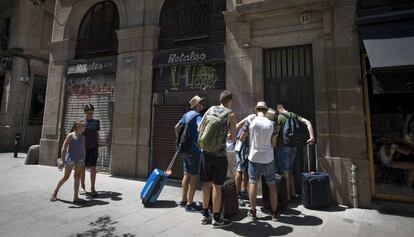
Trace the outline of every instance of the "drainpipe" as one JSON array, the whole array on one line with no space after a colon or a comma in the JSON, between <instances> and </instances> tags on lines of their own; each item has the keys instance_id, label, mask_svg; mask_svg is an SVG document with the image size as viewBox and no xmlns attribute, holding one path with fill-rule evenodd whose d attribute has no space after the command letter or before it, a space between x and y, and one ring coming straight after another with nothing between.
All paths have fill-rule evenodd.
<instances>
[{"instance_id":1,"label":"drainpipe","mask_svg":"<svg viewBox=\"0 0 414 237\"><path fill-rule=\"evenodd\" d=\"M352 164L351 168L352 180L351 182L352 186L352 198L353 206L354 208L358 208L358 189L357 184L358 186L358 180L357 176L358 168L355 164Z\"/></svg>"}]
</instances>

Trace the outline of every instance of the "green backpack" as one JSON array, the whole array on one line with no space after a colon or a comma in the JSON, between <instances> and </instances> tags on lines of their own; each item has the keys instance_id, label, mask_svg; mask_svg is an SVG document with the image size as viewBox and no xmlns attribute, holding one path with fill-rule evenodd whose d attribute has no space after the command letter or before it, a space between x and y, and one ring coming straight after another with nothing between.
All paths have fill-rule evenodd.
<instances>
[{"instance_id":1,"label":"green backpack","mask_svg":"<svg viewBox=\"0 0 414 237\"><path fill-rule=\"evenodd\" d=\"M219 153L221 149L224 145L227 134L227 116L233 111L229 109L219 106L214 106L208 110L206 116L203 121L199 128L198 135L198 140L200 148L207 152L214 153Z\"/></svg>"}]
</instances>

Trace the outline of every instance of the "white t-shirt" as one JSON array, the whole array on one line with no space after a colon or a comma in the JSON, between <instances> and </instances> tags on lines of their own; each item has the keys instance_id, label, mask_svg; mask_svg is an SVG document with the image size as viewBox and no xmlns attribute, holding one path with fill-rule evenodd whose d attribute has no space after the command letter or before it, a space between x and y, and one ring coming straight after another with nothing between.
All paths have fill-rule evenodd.
<instances>
[{"instance_id":1,"label":"white t-shirt","mask_svg":"<svg viewBox=\"0 0 414 237\"><path fill-rule=\"evenodd\" d=\"M271 162L274 160L273 149L271 142L271 138L274 131L274 126L272 121L265 117L258 116L254 118L249 127L250 146L250 150L248 158L251 162L266 164Z\"/></svg>"}]
</instances>

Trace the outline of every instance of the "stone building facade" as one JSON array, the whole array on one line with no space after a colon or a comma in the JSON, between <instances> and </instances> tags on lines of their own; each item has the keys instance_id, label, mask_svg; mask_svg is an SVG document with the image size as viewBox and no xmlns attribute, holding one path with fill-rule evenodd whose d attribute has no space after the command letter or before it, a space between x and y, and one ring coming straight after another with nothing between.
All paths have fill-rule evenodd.
<instances>
[{"instance_id":1,"label":"stone building facade","mask_svg":"<svg viewBox=\"0 0 414 237\"><path fill-rule=\"evenodd\" d=\"M1 131L0 152L13 151L16 133L21 133L20 146L20 151L26 151L29 146L34 144L38 144L41 136L44 101L46 89L48 71L49 51L49 44L52 32L54 8L54 0L47 0L40 6L34 5L31 1L21 0L16 0L12 1L0 1L0 14L2 22L0 59L1 57L0 76L0 123ZM21 81L29 78L26 84ZM30 67L30 76L28 67Z\"/></svg>"},{"instance_id":2,"label":"stone building facade","mask_svg":"<svg viewBox=\"0 0 414 237\"><path fill-rule=\"evenodd\" d=\"M307 117L313 122L317 137L320 167L331 174L332 199L342 204L352 204L351 164L359 166L358 178L359 204L363 207L370 207L371 201L369 166L365 130L365 123L358 35L354 27L356 0L295 0L225 1L225 5L219 1L211 1L211 7L203 8L210 1L199 1L200 7L175 6L176 10L191 8L187 13L176 12L177 17L192 17L191 11L209 15L206 19L217 20L204 36L203 29L194 30L193 38L183 35L178 28L173 39L168 38L170 24L163 24L163 15L173 1L151 0L113 0L119 16L119 28L115 29L117 40L117 52L110 57L116 59L110 72L96 71L99 75L109 73L114 77L115 98L111 112L105 112L110 120L110 172L114 175L146 178L161 152L157 153L157 149L171 154L172 147L158 148L153 138L157 136L158 128L168 124L184 110L190 95L199 94L205 96L211 104L217 103L217 96L221 89L227 88L234 93L234 109L240 119L250 113L258 100L264 99L273 107L282 99L291 103L292 110ZM54 165L65 129L65 123L68 113L68 84L74 74L86 78L93 73L93 64L99 64L102 57L82 58L76 57L80 28L90 8L108 1L96 0L82 1L69 0L56 2L55 11L56 19L64 24L54 24L52 42L50 48L50 60L46 104L40 151L40 164ZM177 65L165 66L156 62L162 61L164 53L170 55L204 54L208 64L216 83L205 90L198 88L179 88L181 77L188 81L188 74L173 76ZM172 81L172 87L166 86L155 92L159 75L164 75L167 70ZM224 38L221 37L220 21L224 22ZM216 14L224 6L222 17ZM193 73L192 65L187 71Z\"/></svg>"}]
</instances>

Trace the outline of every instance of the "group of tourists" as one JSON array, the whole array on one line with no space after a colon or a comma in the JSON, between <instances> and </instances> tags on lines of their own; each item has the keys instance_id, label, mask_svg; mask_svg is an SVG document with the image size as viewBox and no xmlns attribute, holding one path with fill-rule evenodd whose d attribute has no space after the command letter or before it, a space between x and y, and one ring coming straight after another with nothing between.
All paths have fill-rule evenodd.
<instances>
[{"instance_id":1,"label":"group of tourists","mask_svg":"<svg viewBox=\"0 0 414 237\"><path fill-rule=\"evenodd\" d=\"M84 195L88 194L93 198L99 197L95 188L96 172L96 167L98 156L100 121L93 118L94 108L93 104L87 104L84 108L85 118L75 121L72 126L70 132L66 137L62 146L61 152L61 156L58 160L58 169L62 171L64 167L64 175L59 181L55 189L51 195L50 201L57 201L57 195L61 187L69 178L74 168L74 192L73 203L85 203L86 199L80 199L78 194ZM90 173L91 188L89 193L86 192L85 181L85 168L89 169ZM81 187L79 192L80 185Z\"/></svg>"},{"instance_id":2,"label":"group of tourists","mask_svg":"<svg viewBox=\"0 0 414 237\"><path fill-rule=\"evenodd\" d=\"M294 176L292 172L297 150L296 146L287 143L283 137L284 124L292 118L306 126L308 133L306 141L309 145L314 142L313 125L306 119L288 111L287 106L281 103L277 105L276 110L269 108L264 101L259 101L254 109L255 113L250 115L238 122L235 113L231 110L233 101L232 94L226 89L220 95L220 105L212 106L202 115L206 105L204 99L196 95L189 102L192 110L184 114L175 127L175 131L177 138L178 149L181 153L183 158L184 176L182 180L182 197L179 205L189 212L202 212L201 224L212 224L214 228L220 228L232 225L231 221L223 217L221 212L222 192L222 187L227 175L228 164L227 155L228 148L233 146L237 153L235 181L240 205L245 205L243 199L248 198L250 202L250 208L247 215L256 220L256 203L258 179L263 176L269 190L269 196L272 220L277 222L279 214L277 210L277 192L275 183L276 167L276 162L286 178L287 194L289 199L297 198ZM194 197L198 178L202 184L202 206L197 206L194 201ZM210 197L212 201L212 216L209 209ZM249 147L243 155L242 148Z\"/></svg>"}]
</instances>

